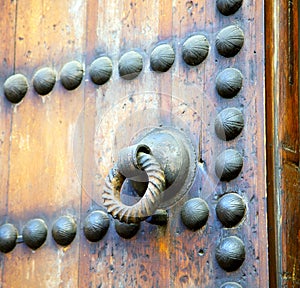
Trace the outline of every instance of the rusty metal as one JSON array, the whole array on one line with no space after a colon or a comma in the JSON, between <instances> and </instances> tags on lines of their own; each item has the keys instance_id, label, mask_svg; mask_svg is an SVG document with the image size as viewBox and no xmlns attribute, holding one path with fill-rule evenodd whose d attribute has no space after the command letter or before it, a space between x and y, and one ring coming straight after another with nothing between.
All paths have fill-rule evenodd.
<instances>
[{"instance_id":1,"label":"rusty metal","mask_svg":"<svg viewBox=\"0 0 300 288\"><path fill-rule=\"evenodd\" d=\"M168 220L168 213L167 211L162 209L157 209L154 214L147 218L146 221L147 222L151 224L161 226L165 226L167 224Z\"/></svg>"},{"instance_id":2,"label":"rusty metal","mask_svg":"<svg viewBox=\"0 0 300 288\"><path fill-rule=\"evenodd\" d=\"M209 209L207 204L203 199L199 198L193 198L184 203L181 212L181 219L185 226L189 228L191 230L197 230L204 226L207 222L209 215Z\"/></svg>"},{"instance_id":3,"label":"rusty metal","mask_svg":"<svg viewBox=\"0 0 300 288\"><path fill-rule=\"evenodd\" d=\"M17 243L18 231L15 226L9 223L7 223L0 226L0 252L7 253L13 250L15 247Z\"/></svg>"},{"instance_id":4,"label":"rusty metal","mask_svg":"<svg viewBox=\"0 0 300 288\"><path fill-rule=\"evenodd\" d=\"M105 235L106 234L110 224L109 217L105 212L99 210L97 211L98 210L91 212L86 218L84 222L84 226L83 229L85 237L91 242L96 242L101 240Z\"/></svg>"},{"instance_id":5,"label":"rusty metal","mask_svg":"<svg viewBox=\"0 0 300 288\"><path fill-rule=\"evenodd\" d=\"M168 208L177 202L190 188L194 180L196 172L196 155L194 147L189 139L181 132L173 128L157 128L146 131L140 135L136 140L136 144L121 150L118 159L116 166L111 170L106 180L103 195L104 204L112 216L123 222L132 223L137 223L144 220L153 215L158 208L163 209ZM130 206L123 204L120 199L120 192L126 177L134 183L133 187L145 187L146 191L139 190L138 194L142 197L136 204Z\"/></svg>"},{"instance_id":6,"label":"rusty metal","mask_svg":"<svg viewBox=\"0 0 300 288\"><path fill-rule=\"evenodd\" d=\"M107 208L108 211L113 217L118 219L123 222L130 223L138 223L144 220L155 212L160 201L162 192L165 187L165 175L159 164L152 155L142 152L138 152L137 160L142 170L146 172L149 180L147 189L144 196L134 205L130 206L123 204L120 199L120 193L123 183L126 178L121 174L118 168L112 168L106 180L103 195L104 204Z\"/></svg>"}]
</instances>

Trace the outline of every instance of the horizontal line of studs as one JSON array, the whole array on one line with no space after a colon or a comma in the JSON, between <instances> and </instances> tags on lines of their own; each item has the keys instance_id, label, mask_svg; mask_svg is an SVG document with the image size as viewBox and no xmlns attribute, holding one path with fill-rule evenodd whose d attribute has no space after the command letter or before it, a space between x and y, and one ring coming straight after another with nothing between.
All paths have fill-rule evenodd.
<instances>
[{"instance_id":1,"label":"horizontal line of studs","mask_svg":"<svg viewBox=\"0 0 300 288\"><path fill-rule=\"evenodd\" d=\"M236 25L230 25L221 30L216 38L216 47L219 54L225 57L233 57L239 52L243 45L244 41L244 35L242 30ZM204 35L198 34L189 36L182 45L182 57L185 63L190 66L196 66L202 63L208 55L210 47L207 39ZM169 44L158 44L152 51L150 57L150 66L152 71L162 73L168 71L172 66L175 60L175 53L173 47ZM131 80L137 77L143 69L143 56L137 51L131 50L122 55L118 64L119 76L127 80ZM14 104L21 102L27 92L29 85L25 76L21 74L16 74L9 77L3 85L5 97ZM60 72L60 80L63 87L68 90L74 90L81 84L84 73L83 65L78 61L70 61L64 65ZM102 56L92 62L89 71L90 78L96 85L103 85L109 80L112 74L113 68L112 60L106 56ZM46 67L37 71L32 80L35 91L42 96L51 92L56 82L56 73L52 68Z\"/></svg>"}]
</instances>

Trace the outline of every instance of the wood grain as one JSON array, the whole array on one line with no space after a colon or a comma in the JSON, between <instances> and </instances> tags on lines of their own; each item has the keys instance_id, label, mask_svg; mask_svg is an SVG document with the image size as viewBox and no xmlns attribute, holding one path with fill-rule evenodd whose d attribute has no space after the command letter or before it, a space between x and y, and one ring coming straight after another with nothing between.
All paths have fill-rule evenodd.
<instances>
[{"instance_id":1,"label":"wood grain","mask_svg":"<svg viewBox=\"0 0 300 288\"><path fill-rule=\"evenodd\" d=\"M172 269L176 286L196 286L210 287L212 277L219 286L227 280L236 281L245 286L266 286L268 277L267 256L264 251L260 250L260 241L267 243L267 234L262 227L266 227L266 193L258 187L264 187L264 167L260 166L256 167L256 163L264 162L264 144L261 138L264 134L264 125L259 115L263 115L264 104L263 99L264 90L263 83L264 70L262 64L264 53L261 27L263 19L259 12L259 5L254 6L249 2L243 2L244 8L231 17L224 17L208 4L196 6L191 6L185 11L182 5L177 11L178 15L172 18L177 20L180 14L181 21L175 20L174 26L181 37L199 30L207 36L211 46L210 52L205 62L195 69L186 67L181 63L179 70L179 80L198 85L194 92L186 95L193 95L193 101L189 106L200 112L201 130L201 139L199 143L201 153L200 158L205 162L199 164L199 182L196 182L188 197L202 197L209 203L210 211L210 218L206 227L196 235L184 229L178 217L180 204L173 208L175 220L171 222L178 228L174 242L175 249L173 258L177 260L173 262ZM234 229L223 229L219 224L215 214L216 200L224 193L230 191L236 191L244 197L248 204L248 211L247 216L243 223ZM241 269L233 273L225 273L216 263L214 253L216 246L222 238L230 235L237 235L245 242L247 253L246 260ZM213 123L216 113L227 107L236 107L242 110L245 118L245 128L241 136L234 140L227 143L219 141L216 137L210 123ZM242 173L238 178L228 183L219 183L214 173L214 163L217 155L226 148L235 148L241 152L244 157L244 165ZM231 24L237 24L242 28L245 34L245 41L242 51L233 58L229 59L219 56L215 50L214 43L216 35L222 28ZM240 69L244 77L243 89L238 96L230 100L221 98L215 91L215 77L223 68L234 67ZM190 126L196 136L198 132L196 122L191 122ZM188 96L184 100L189 103ZM174 263L181 263L180 267ZM201 270L201 276L197 272ZM201 70L204 66L206 70ZM249 15L253 15L254 19Z\"/></svg>"},{"instance_id":2,"label":"wood grain","mask_svg":"<svg viewBox=\"0 0 300 288\"><path fill-rule=\"evenodd\" d=\"M268 287L267 233L266 218L264 100L264 58L263 3L244 0L242 8L235 14L228 17L221 15L211 1L90 1L17 1L17 24L11 24L12 34L16 26L16 35L4 48L11 49L16 41L15 63L16 71L24 74L30 82L35 70L45 66L53 67L58 73L66 61L75 60L83 62L86 71L83 83L74 91L65 91L58 80L53 92L43 100L31 88L23 101L12 114L10 104L4 101L8 112L1 111L1 129L10 132L11 143L6 139L0 159L4 167L1 185L9 182L8 198L2 193L0 200L9 205L7 209L1 204L1 214L21 228L32 217L43 217L50 228L57 217L66 214L74 216L78 224L78 233L73 243L65 249L58 247L49 234L46 244L33 254L23 243L5 257L2 283L3 287L216 287L227 281L237 281L244 287ZM170 220L166 227L159 227L143 222L137 235L129 240L122 239L115 231L113 218L105 238L97 243L87 242L82 230L83 222L88 213L97 209L104 210L101 197L105 177L115 161L119 150L133 143L138 134L146 128L161 125L173 125L190 135L198 152L199 165L196 180L190 192L180 201L168 209ZM247 215L240 225L232 229L224 229L216 217L215 208L219 197L227 191L237 191L247 202ZM215 261L215 250L222 237L236 234L244 241L246 248L246 261L238 271L231 273L224 272ZM244 113L245 127L238 139L225 143L216 137L213 126L215 115L226 107L237 107ZM214 163L218 154L227 148L235 148L243 154L244 168L238 178L228 183L220 183L214 172ZM193 197L202 197L209 205L210 215L207 225L197 232L188 231L181 222L180 211L184 202ZM223 27L237 23L245 32L245 43L241 52L233 58L223 58L215 49L215 37ZM186 38L196 33L204 34L209 41L210 49L207 59L197 67L189 67L182 59L181 48ZM238 96L232 99L223 99L216 93L215 80L218 73L229 66L240 69L244 77L244 85ZM172 45L176 54L175 63L167 73L151 72L149 62L150 53L157 44L166 42ZM133 49L143 55L144 67L140 75L131 82L120 78L118 72L118 62L123 53ZM93 60L102 55L110 57L113 63L113 75L105 85L97 86L90 81L88 70ZM124 188L123 198L130 202L132 195ZM15 18L4 18L0 21L1 27ZM13 6L4 6L13 11Z\"/></svg>"},{"instance_id":3,"label":"wood grain","mask_svg":"<svg viewBox=\"0 0 300 288\"><path fill-rule=\"evenodd\" d=\"M295 287L299 286L300 273L299 268L300 264L299 245L299 233L300 229L299 216L299 191L300 187L299 178L299 82L298 78L299 74L299 44L298 1L266 1L266 76L266 93L267 131L268 209L270 265L270 287ZM285 56L281 57L284 50Z\"/></svg>"},{"instance_id":4,"label":"wood grain","mask_svg":"<svg viewBox=\"0 0 300 288\"><path fill-rule=\"evenodd\" d=\"M35 93L31 87L23 102L12 113L10 166L8 197L8 219L15 223L20 232L27 221L35 217L42 217L49 227L47 243L34 253L24 244L18 245L12 254L8 255L5 261L3 287L66 287L77 286L78 274L78 257L79 245L77 241L68 249L58 248L51 237L51 227L57 217L67 214L79 219L80 195L80 179L81 171L74 168L73 155L80 144L80 139L74 139L73 130L77 124L77 116L83 104L83 97L82 88L67 93L57 81L54 91L47 97L42 98ZM29 84L35 71L41 67L48 66L53 67L58 73L63 64L73 59L82 60L85 32L84 28L85 18L85 1L54 2L50 1L18 1L17 8L15 71L26 75Z\"/></svg>"},{"instance_id":5,"label":"wood grain","mask_svg":"<svg viewBox=\"0 0 300 288\"><path fill-rule=\"evenodd\" d=\"M96 3L90 3L88 7L87 42L88 59L90 63L97 57L106 53L113 61L113 74L111 80L104 85L99 87L89 82L86 86L85 95L86 99L84 116L85 122L85 145L82 204L82 220L90 210L103 209L101 196L104 180L117 157L118 150L132 143L132 139L138 131L145 129L144 125L150 125L145 121L152 119L157 122L155 115L160 116L158 104L159 100L156 82L159 77L150 72L148 55L155 45L159 29L156 20L160 1L143 2L120 1L116 3L106 3L104 12L103 6ZM100 285L115 287L123 287L129 285L136 287L154 287L169 286L169 260L166 249L165 241L167 241L168 235L164 228L151 227L147 224L143 223L139 234L131 240L124 240L117 235L114 228L114 221L111 220L110 228L104 239L98 243L88 243L86 239L82 238L80 255L80 269L83 273L80 282L80 287L96 287ZM123 80L118 74L118 61L122 54L133 49L142 54L144 62L142 74L132 81ZM143 17L146 10L152 11L147 17ZM152 108L148 114L143 112L147 108ZM99 27L95 32L95 27ZM152 237L148 237L151 232Z\"/></svg>"},{"instance_id":6,"label":"wood grain","mask_svg":"<svg viewBox=\"0 0 300 288\"><path fill-rule=\"evenodd\" d=\"M5 99L3 90L1 84L0 111L0 129L1 133L0 140L0 162L1 170L0 193L0 216L1 218L0 225L4 224L7 220L7 202L9 179L9 161L11 140L10 136L11 128L12 111L11 106L6 102L9 102ZM3 83L10 76L14 73L15 42L16 16L16 3L14 2L1 1L0 4L4 11L6 12L0 20L0 31L1 35L0 52L0 60L2 64L2 68L0 71L0 82ZM0 277L0 283L3 283L3 270L5 259L4 255L0 253L0 268L1 272Z\"/></svg>"}]
</instances>

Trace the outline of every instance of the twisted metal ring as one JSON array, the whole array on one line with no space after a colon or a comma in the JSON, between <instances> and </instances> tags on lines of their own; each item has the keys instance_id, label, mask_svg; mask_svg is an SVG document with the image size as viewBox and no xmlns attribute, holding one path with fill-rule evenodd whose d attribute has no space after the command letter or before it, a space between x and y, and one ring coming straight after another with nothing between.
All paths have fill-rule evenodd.
<instances>
[{"instance_id":1,"label":"twisted metal ring","mask_svg":"<svg viewBox=\"0 0 300 288\"><path fill-rule=\"evenodd\" d=\"M131 206L126 205L121 202L120 195L121 188L126 178L120 173L117 167L111 169L106 179L102 197L105 205L108 211L113 217L118 219L123 222L130 223L137 223L142 221L153 214L158 207L163 192L165 188L165 174L157 160L150 154L139 152L137 156L137 160L141 170L145 171L148 177L148 187L143 197L138 202Z\"/></svg>"}]
</instances>

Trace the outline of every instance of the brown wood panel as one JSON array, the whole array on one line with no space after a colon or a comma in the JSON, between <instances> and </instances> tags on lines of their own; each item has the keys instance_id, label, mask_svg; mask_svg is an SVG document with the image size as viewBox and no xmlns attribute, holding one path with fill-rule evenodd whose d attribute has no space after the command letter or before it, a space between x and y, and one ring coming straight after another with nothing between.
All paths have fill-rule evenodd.
<instances>
[{"instance_id":1,"label":"brown wood panel","mask_svg":"<svg viewBox=\"0 0 300 288\"><path fill-rule=\"evenodd\" d=\"M300 195L299 191L300 183L300 172L299 167L291 163L283 163L282 178L282 205L285 209L282 210L282 245L281 249L282 257L282 263L281 282L282 287L296 287L300 285L300 253L299 249L300 237L300 226L299 211Z\"/></svg>"},{"instance_id":2,"label":"brown wood panel","mask_svg":"<svg viewBox=\"0 0 300 288\"><path fill-rule=\"evenodd\" d=\"M82 219L84 219L91 210L103 209L101 195L105 177L115 161L119 149L130 144L133 136L151 122L147 123L143 112L146 107L152 109L151 115L147 114L148 120L159 121L155 116L160 116L157 84L159 77L151 72L149 66L149 55L154 46L159 40L159 29L163 29L158 22L159 8L162 14L166 8L158 1L148 1L142 2L120 1L118 2L106 2L104 7L96 2L89 3L88 8L87 39L87 58L89 63L101 55L108 55L113 60L113 75L109 82L99 87L89 81L86 86L85 95L86 99L84 112L85 126L84 130L85 144L82 204ZM98 243L90 243L83 237L81 242L80 261L80 268L81 274L79 287L96 287L100 286L121 287L129 285L136 287L156 287L169 286L169 259L166 248L166 242L169 236L165 228L152 227L148 224L142 223L140 233L131 240L124 240L117 235L114 228L114 221L111 220L110 228L104 239ZM120 78L118 74L118 60L126 52L133 49L142 54L144 62L143 72L136 79L129 81Z\"/></svg>"},{"instance_id":3,"label":"brown wood panel","mask_svg":"<svg viewBox=\"0 0 300 288\"><path fill-rule=\"evenodd\" d=\"M204 162L199 164L200 181L194 185L189 197L202 197L208 202L210 209L210 218L206 228L196 234L184 229L178 216L180 208L180 203L174 208L174 216L176 220L172 222L174 232L176 226L181 228L174 238L174 249L172 258L176 259L172 265L175 287L179 285L208 287L232 280L239 282L244 286L266 287L268 275L267 260L267 251L260 249L262 242L267 243L266 224L266 196L264 175L265 171L263 166L256 167L258 163L264 162L264 144L263 140L264 130L262 115L264 107L263 64L264 53L263 44L263 17L259 12L262 8L259 3L254 4L249 1L244 1L242 9L232 16L224 18L210 3L187 3L188 7L180 6L173 17L175 29L181 38L196 31L200 31L208 37L211 47L208 58L196 69L186 68L184 64L179 65L179 73L181 82L186 81L197 86L193 93L187 93L181 96L191 107L200 112L202 128L200 144L201 157ZM229 191L236 191L246 199L248 207L247 219L235 229L223 229L219 224L215 214L216 200L224 193ZM214 253L216 246L222 238L231 235L237 235L245 242L247 251L246 261L239 271L232 273L226 273L218 267L214 257ZM245 117L245 128L241 137L227 143L222 142L216 138L211 124L218 112L227 107L236 107L241 109ZM235 148L241 152L244 157L243 175L228 183L219 183L214 173L214 163L218 154L226 148ZM214 46L216 34L224 27L231 24L237 24L242 28L245 34L245 42L241 52L233 58L227 59L219 55ZM242 71L244 78L243 90L233 100L223 99L215 92L215 78L219 72L228 67L235 67ZM194 133L198 134L196 121L190 123ZM189 98L192 94L194 103ZM198 254L200 250L205 252Z\"/></svg>"},{"instance_id":4,"label":"brown wood panel","mask_svg":"<svg viewBox=\"0 0 300 288\"><path fill-rule=\"evenodd\" d=\"M237 105L240 107L246 106L246 113L250 115L246 120L248 126L255 132L249 136L245 135L240 142L236 141L228 145L235 145L243 149L243 145L250 145L243 150L248 152L250 156L255 155L252 159L246 160L245 176L246 180L241 186L237 180L231 183L232 186L225 187L218 187L217 195L223 193L222 188L228 191L231 189L241 190L247 200L252 199L249 205L249 215L244 228L240 228L232 232L241 236L245 234L243 240L248 243L247 248L249 255L242 275L250 275L247 277L242 277L238 272L232 276L221 271L218 267L214 260L213 251L215 246L209 246L210 236L217 241L219 237L218 232L221 226L215 225L216 221L215 217L210 219L209 232L205 231L202 236L202 242L198 243L198 233L194 234L183 228L179 218L180 208L180 203L170 212L171 218L171 228L170 232L166 230L163 241L156 239L152 232L151 235L159 244L164 252L171 255L171 265L172 269L171 276L171 286L190 285L196 285L200 283L205 286L209 287L218 274L218 283L222 283L226 279L230 280L235 279L247 285L259 285L259 281L265 284L267 276L266 251L259 250L259 242L256 236L253 238L252 234L259 234L262 242L266 242L266 229L265 193L265 189L258 189L258 187L264 187L264 169L262 165L254 175L253 168L258 160L264 162L263 137L263 121L259 121L259 126L256 121L256 115L263 115L263 85L255 86L250 86L263 79L263 66L253 66L256 60L258 65L262 65L263 51L261 26L254 26L254 21L250 19L243 19L244 14L241 12L235 16L234 21L240 21L244 28L250 28L247 35L249 42L245 44L245 52L236 58L228 60L218 56L214 50L213 45L216 33L225 25L232 23L232 19L226 19L218 14L213 20L209 16L207 21L203 20L206 19L202 13L204 7L208 10L206 15L215 15L215 9L209 5L195 5L195 7L189 3L185 5L178 5L174 11L172 16L173 20L172 37L175 44L177 54L177 60L172 76L173 86L171 90L165 86L160 86L160 90L168 96L161 103L162 110L166 109L169 110L173 107L173 113L177 116L181 114L184 106L188 106L187 112L187 116L183 118L187 125L193 125L193 132L197 137L202 122L209 123L213 120L216 114L215 107L217 103L222 105L224 109L227 105ZM135 269L137 269L135 265L128 267L125 271L128 276L122 280L117 276L124 272L124 263L119 264L119 256L124 261L125 254L135 258L133 252L139 250L141 260L145 252L145 248L139 249L139 241L142 241L144 246L148 245L148 239L138 234L136 238L134 250L130 242L120 239L115 235L107 235L101 244L93 244L89 247L87 243L83 244L81 252L81 263L83 263L84 275L93 275L92 281L83 283L93 286L93 283L109 283L109 285L122 286L122 283L134 283L139 286L140 280L136 275ZM239 68L245 73L245 86L249 85L248 92L252 97L247 98L248 94L230 101L221 99L216 94L214 90L214 79L217 72L214 68L205 67L205 63L198 69L191 69L184 65L180 57L180 50L178 44L182 44L183 40L188 34L201 30L205 31L208 36L212 46L211 51L210 65L216 60L222 62L219 69L224 68L231 64L235 64L241 61ZM102 150L115 156L117 148L127 144L126 141L128 137L120 140L120 135L110 136L107 129L112 130L111 126L116 123L117 127L122 121L126 122L124 127L127 134L137 132L133 129L139 129L143 128L139 124L131 125L135 128L130 128L131 121L125 121L126 116L116 113L108 112L110 105L105 101L112 101L117 107L113 108L117 112L118 102L116 103L116 98L109 98L117 95L111 95L110 84L114 86L114 91L118 91L117 86L118 75L114 74L115 78L110 79L115 83L109 83L100 88L97 92L98 97L99 93L103 97L93 101L94 96L92 90L87 90L86 95L88 100L86 104L94 104L98 105L97 110L99 119L95 120L95 112L86 105L85 109L86 129L85 139L89 139L86 151L85 162L90 167L91 160L93 156L89 151L95 145L92 141L98 141L99 136L106 136L105 141L113 143L115 147L108 147L109 151L102 146ZM86 209L83 203L83 214L91 207L96 208L98 203L98 192L103 186L103 180L107 167L103 167L99 174L99 189L88 181L93 174L90 168L88 172L84 168L84 186L87 193L87 197L83 202L84 204L87 200ZM122 39L122 52L134 46L138 48L142 47L147 50L146 41L140 43L134 32L136 28L134 20L131 20L130 16L126 16L122 25L123 29L121 34L126 40ZM214 144L216 138L210 128L203 128L203 141L206 145L202 152L207 150L205 159L210 170L209 173L214 176L213 167L211 164L215 160L216 152L213 148L223 149L227 146L222 143ZM93 28L96 22L95 17L101 13L95 13L93 4L90 5L91 9L89 19L91 19L88 30L91 35L88 41L93 49L93 43L96 43L97 37L101 44L98 44L99 54L104 53L111 53L107 43L109 43L109 39L113 38L114 44L118 42L118 38L114 38L110 35L116 35L116 30L114 34L109 30L107 31L111 38L102 37L108 39L104 44L100 36L93 32ZM131 95L143 86L134 80L134 86L130 83L125 82L119 79L124 87L118 98L124 95ZM135 118L136 123L143 119L135 112L140 108L140 99L133 97L136 103L123 113L127 113ZM117 12L111 13L110 7L107 6L105 12L111 22L110 29L114 29L118 22L113 17L118 17ZM109 166L105 160L111 161L111 156L106 156L94 150L94 153L99 153L100 159L98 166ZM188 109L198 111L206 110L202 114L203 119L201 123L198 118L193 119L192 113ZM167 74L158 76L154 74L151 76L161 83L166 86L165 80L170 79ZM261 7L254 6L247 2L246 7L250 7L249 14L258 12ZM132 3L131 7L135 12L135 16L137 20L142 4L138 9L136 3ZM261 148L257 153L255 147L248 137L254 137L257 141ZM214 94L210 104L203 105L206 101L210 99L208 96L201 98L204 90L209 95ZM122 15L130 15L131 12L126 10L126 3L125 6L117 5L122 13ZM202 248L208 251L200 261L197 252ZM202 191L200 196L204 196L211 201L212 196L210 191ZM208 266L203 274L207 276L200 279L199 273L200 267ZM191 195L196 196L200 185L199 181L196 185ZM91 138L91 134L94 129L100 129L104 131L96 132L95 138ZM148 267L156 263L155 258L148 261ZM262 23L262 17L260 16L255 23ZM138 80L142 81L147 76L141 75ZM91 260L88 257L88 249L93 256ZM166 275L162 273L162 280L167 281ZM250 36L253 31L257 32L256 37ZM254 101L255 97L261 96L260 101ZM211 209L214 216L215 201ZM88 281L89 277L84 276L82 281ZM185 83L189 83L192 87L186 88ZM144 222L145 230L150 229ZM244 62L248 62L248 66L243 67ZM259 195L253 193L257 191L262 191ZM168 242L167 237L171 237L171 243ZM151 252L153 256L155 250L150 248ZM88 49L90 55L93 55L91 49ZM162 121L171 121L168 117ZM104 140L100 139L100 143L104 145ZM90 261L90 265L85 265L86 261ZM95 201L94 205L91 205L91 200ZM96 255L99 248L101 254ZM111 117L105 116L106 111ZM104 117L109 118L108 124ZM108 233L114 233L112 228ZM102 34L106 33L99 28ZM103 117L99 110L104 112ZM118 244L113 242L119 239ZM211 263L206 264L209 258ZM144 273L145 265L141 271ZM112 251L108 256L107 251ZM162 262L159 262L161 267L163 267ZM172 98L168 93L172 92ZM121 248L113 248L116 245ZM247 55L251 51L250 56L244 56ZM107 20L107 16L102 17ZM129 102L124 102L127 106ZM261 113L256 114L256 110ZM246 155L246 159L251 157ZM212 176L216 182L216 177ZM198 72L203 78L199 77ZM115 137L118 141L114 142ZM151 11L149 6L147 10ZM106 271L110 271L109 275ZM261 274L261 278L257 277ZM115 49L118 46L114 45ZM256 125L259 128L255 129ZM116 51L117 54L121 52ZM255 75L253 77L253 70ZM100 25L98 27L105 26Z\"/></svg>"},{"instance_id":5,"label":"brown wood panel","mask_svg":"<svg viewBox=\"0 0 300 288\"><path fill-rule=\"evenodd\" d=\"M11 136L10 170L8 196L8 219L17 225L19 232L27 221L35 217L43 218L49 227L47 243L34 253L24 244L17 246L13 253L7 256L5 260L3 287L77 287L78 275L78 258L79 246L76 242L68 249L57 247L51 236L51 227L57 217L67 214L79 219L80 198L81 192L80 179L81 171L76 171L73 161L73 156L76 152L76 146L81 146L80 139L74 139L74 128L77 123L79 112L83 105L83 90L81 86L76 91L68 92L57 82L53 92L43 99L34 92L31 86L23 102L14 109ZM23 73L27 78L30 84L34 72L41 67L49 66L59 72L65 62L75 59L81 61L85 42L85 1L17 1L17 12L15 65L17 73Z\"/></svg>"},{"instance_id":6,"label":"brown wood panel","mask_svg":"<svg viewBox=\"0 0 300 288\"><path fill-rule=\"evenodd\" d=\"M263 3L244 0L242 8L235 14L228 17L221 15L211 1L79 1L17 1L16 60L16 71L25 74L30 82L36 69L51 65L58 73L66 61L75 59L85 63L86 72L84 83L74 91L66 91L58 81L53 92L43 100L30 88L29 93L13 114L10 159L3 160L10 168L7 218L20 228L32 217L43 217L51 230L52 222L60 215L69 214L76 218L78 225L78 234L71 246L64 249L57 247L50 235L45 245L33 254L23 243L5 257L3 287L218 287L226 281L237 281L244 287L265 287L268 283L267 251L261 247L267 247L265 182L264 119L264 76ZM181 201L169 209L170 221L166 227L159 227L143 222L137 235L129 240L121 239L115 231L113 218L107 235L99 243L89 243L84 236L82 230L83 221L89 212L96 209L103 209L101 197L105 177L115 161L120 148L131 144L135 136L146 127L164 125L174 125L190 132L199 151L199 164L197 178L190 193ZM232 190L238 192L247 201L247 216L237 228L224 229L216 217L215 209L218 198L224 193ZM238 235L245 243L247 254L245 263L237 272L225 273L215 261L215 249L221 238L230 235ZM245 129L237 139L224 143L215 136L213 124L216 114L224 108L233 106L241 109L245 117ZM228 183L220 183L214 173L214 163L219 152L229 147L238 149L244 157L243 173L236 179ZM209 205L210 215L208 223L201 231L191 232L185 228L180 219L180 210L185 200L199 196L204 198ZM231 24L239 24L245 33L245 43L241 52L233 58L224 58L217 53L215 46L216 35L224 27ZM189 35L200 32L206 36L210 44L210 50L207 59L198 67L189 67L182 61L181 50L183 42ZM215 78L220 71L231 66L240 69L244 76L244 86L238 96L230 100L221 98L215 91ZM171 69L165 73L155 73L148 67L151 50L160 42L169 42L174 48L177 57ZM122 54L134 48L143 55L144 67L140 75L132 81L121 79L118 74L118 61ZM100 87L92 83L88 75L88 70L93 60L105 54L113 60L113 74L109 82Z\"/></svg>"},{"instance_id":7,"label":"brown wood panel","mask_svg":"<svg viewBox=\"0 0 300 288\"><path fill-rule=\"evenodd\" d=\"M207 95L209 89L207 81L213 67L210 67L213 50L213 42L211 33L206 25L207 17L214 15L215 8L206 1L201 2L183 1L175 8L173 15L173 34L176 38L178 43L177 53L176 72L173 76L172 103L172 113L180 119L183 116L184 123L191 132L195 139L193 139L199 147L199 158L205 159L207 165L213 164L204 155L203 144L209 136L210 131L202 131L203 127L209 123L208 119L212 103ZM217 271L212 269L209 261L214 259L213 249L209 244L211 237L210 232L211 228L214 224L214 220L211 216L211 206L209 220L206 226L199 231L193 232L184 227L181 221L180 216L181 208L185 201L193 197L203 197L207 201L207 197L211 191L204 196L200 191L202 183L198 180L192 188L188 195L171 209L170 218L172 218L170 231L171 235L170 256L171 254L171 276L173 287L207 287L214 285L211 278ZM206 36L210 45L210 50L207 59L201 65L194 67L189 67L183 60L181 54L181 46L188 37L196 33L200 33ZM198 171L198 177L204 178ZM206 100L210 101L205 105ZM204 254L200 253L201 248Z\"/></svg>"},{"instance_id":8,"label":"brown wood panel","mask_svg":"<svg viewBox=\"0 0 300 288\"><path fill-rule=\"evenodd\" d=\"M4 93L1 84L0 111L0 164L1 168L0 195L0 225L4 224L7 219L7 197L9 173L9 157L10 145L11 119L12 111L11 107L4 98ZM16 2L8 2L4 0L0 2L2 10L6 12L0 20L0 32L1 36L0 51L0 60L2 64L2 69L0 69L0 82L3 84L7 77L13 74L14 70L15 44L16 14ZM0 268L1 272L0 277L0 283L3 283L3 269L5 257L1 252L0 257Z\"/></svg>"},{"instance_id":9,"label":"brown wood panel","mask_svg":"<svg viewBox=\"0 0 300 288\"><path fill-rule=\"evenodd\" d=\"M300 229L299 216L299 191L300 187L299 178L299 78L299 56L298 1L266 1L266 76L266 82L267 140L268 196L268 207L269 215L268 219L269 227L270 275L271 287L298 287L300 283L300 276L299 233Z\"/></svg>"}]
</instances>

